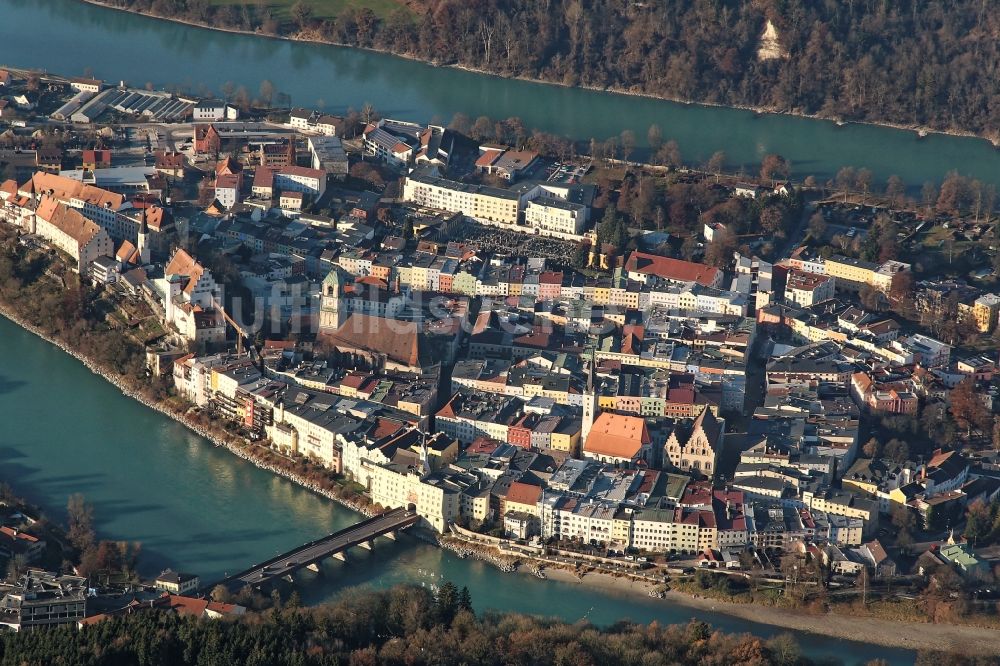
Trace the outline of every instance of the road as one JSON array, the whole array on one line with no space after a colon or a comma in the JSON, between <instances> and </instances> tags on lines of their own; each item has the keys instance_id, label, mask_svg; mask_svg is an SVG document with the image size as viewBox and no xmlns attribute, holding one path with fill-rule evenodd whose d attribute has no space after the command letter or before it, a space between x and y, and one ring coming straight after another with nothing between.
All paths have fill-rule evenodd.
<instances>
[{"instance_id":1,"label":"road","mask_svg":"<svg viewBox=\"0 0 1000 666\"><path fill-rule=\"evenodd\" d=\"M784 258L788 256L793 249L801 245L804 240L809 220L816 209L816 204L812 201L806 201L803 206L803 209L796 227L787 234L785 242L780 248L776 248L775 256L779 258Z\"/></svg>"}]
</instances>

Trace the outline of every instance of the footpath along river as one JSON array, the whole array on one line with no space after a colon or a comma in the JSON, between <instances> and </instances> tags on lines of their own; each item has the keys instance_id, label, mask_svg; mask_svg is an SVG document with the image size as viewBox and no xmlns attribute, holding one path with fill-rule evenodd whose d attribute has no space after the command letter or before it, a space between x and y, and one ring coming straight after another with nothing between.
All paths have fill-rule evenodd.
<instances>
[{"instance_id":1,"label":"footpath along river","mask_svg":"<svg viewBox=\"0 0 1000 666\"><path fill-rule=\"evenodd\" d=\"M582 140L603 140L630 128L643 144L650 124L659 124L665 137L677 140L685 161L701 164L718 149L726 152L731 169L742 165L755 174L764 155L776 151L790 160L796 177L812 174L825 182L843 165L871 168L877 185L897 173L915 193L925 181L940 182L951 169L1000 186L1000 152L984 139L935 135L919 138L915 132L867 125L838 126L828 121L678 103L500 78L354 49L220 32L140 16L73 0L0 0L0 64L41 69L76 77L89 68L95 76L114 82L125 80L133 86L179 84L196 93L207 90L219 91L227 80L256 94L261 80L268 79L297 106L321 107L335 113L370 102L386 116L447 123L456 112L502 118L519 115L527 126Z\"/></svg>"},{"instance_id":2,"label":"footpath along river","mask_svg":"<svg viewBox=\"0 0 1000 666\"><path fill-rule=\"evenodd\" d=\"M151 576L167 566L201 575L206 582L346 526L361 516L239 459L160 414L128 398L70 356L0 316L0 479L58 520L64 520L67 496L80 492L95 506L96 526L102 538L142 542L141 573ZM461 558L407 536L395 543L381 539L372 553L355 548L346 564L329 562L320 577L303 571L299 585L306 603L321 603L350 586L365 585L381 588L404 582L437 586L448 580L470 589L476 608L535 613L573 621L585 618L597 624L609 624L626 617L641 622L682 623L696 616L723 630L771 636L783 630L715 613L705 612L627 591L614 591L502 572L481 562ZM851 666L879 656L893 664L912 664L914 652L794 632L808 656L836 658Z\"/></svg>"}]
</instances>

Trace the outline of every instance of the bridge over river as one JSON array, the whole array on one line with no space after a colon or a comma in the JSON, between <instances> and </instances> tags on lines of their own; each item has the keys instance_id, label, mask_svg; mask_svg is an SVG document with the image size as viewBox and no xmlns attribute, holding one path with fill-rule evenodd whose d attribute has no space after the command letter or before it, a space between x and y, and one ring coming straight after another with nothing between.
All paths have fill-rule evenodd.
<instances>
[{"instance_id":1,"label":"bridge over river","mask_svg":"<svg viewBox=\"0 0 1000 666\"><path fill-rule=\"evenodd\" d=\"M418 522L420 516L403 508L396 508L360 522L350 527L298 547L286 553L252 566L245 570L205 587L203 591L208 594L218 585L222 585L234 593L246 587L260 588L277 579L292 575L301 568L310 567L329 557L343 558L345 551L356 546L370 548L374 539L380 536L394 538L397 532Z\"/></svg>"}]
</instances>

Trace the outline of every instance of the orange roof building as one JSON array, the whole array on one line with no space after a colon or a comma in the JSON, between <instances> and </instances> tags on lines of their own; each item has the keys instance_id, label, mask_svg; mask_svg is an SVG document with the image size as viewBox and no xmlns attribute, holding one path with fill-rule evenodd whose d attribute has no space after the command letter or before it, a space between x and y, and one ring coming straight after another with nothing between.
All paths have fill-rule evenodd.
<instances>
[{"instance_id":1,"label":"orange roof building","mask_svg":"<svg viewBox=\"0 0 1000 666\"><path fill-rule=\"evenodd\" d=\"M83 151L82 158L83 168L89 170L93 170L101 168L110 168L112 160L112 154L111 150L103 149L89 149Z\"/></svg>"},{"instance_id":2,"label":"orange roof building","mask_svg":"<svg viewBox=\"0 0 1000 666\"><path fill-rule=\"evenodd\" d=\"M583 448L583 453L585 457L613 464L621 464L648 463L651 449L651 438L645 420L640 417L603 412L598 416L589 432Z\"/></svg>"},{"instance_id":3,"label":"orange roof building","mask_svg":"<svg viewBox=\"0 0 1000 666\"><path fill-rule=\"evenodd\" d=\"M53 245L71 256L78 263L74 268L80 272L86 272L93 261L102 256L107 257L113 256L114 250L111 239L105 230L76 210L49 196L44 196L35 212L35 225L34 232L46 239Z\"/></svg>"},{"instance_id":4,"label":"orange roof building","mask_svg":"<svg viewBox=\"0 0 1000 666\"><path fill-rule=\"evenodd\" d=\"M32 179L20 188L23 194L49 195L63 202L80 201L83 205L85 213L88 206L96 210L108 209L115 211L121 210L125 202L124 195L116 193L63 176L39 171L32 175Z\"/></svg>"},{"instance_id":5,"label":"orange roof building","mask_svg":"<svg viewBox=\"0 0 1000 666\"><path fill-rule=\"evenodd\" d=\"M539 511L538 502L542 495L542 487L517 481L511 483L509 487L503 502L503 512L514 511L518 511L534 515L538 515Z\"/></svg>"},{"instance_id":6,"label":"orange roof building","mask_svg":"<svg viewBox=\"0 0 1000 666\"><path fill-rule=\"evenodd\" d=\"M655 276L675 282L696 282L704 286L713 287L719 287L723 278L723 274L719 269L703 264L666 257L637 251L633 251L629 256L625 266L629 279L645 283L649 276Z\"/></svg>"},{"instance_id":7,"label":"orange roof building","mask_svg":"<svg viewBox=\"0 0 1000 666\"><path fill-rule=\"evenodd\" d=\"M115 255L117 260L126 265L130 264L139 265L141 260L138 250L134 244L125 239L119 247Z\"/></svg>"},{"instance_id":8,"label":"orange roof building","mask_svg":"<svg viewBox=\"0 0 1000 666\"><path fill-rule=\"evenodd\" d=\"M182 276L187 278L182 291L190 296L205 272L205 268L183 249L178 249L171 258L164 271L167 276L175 275Z\"/></svg>"}]
</instances>

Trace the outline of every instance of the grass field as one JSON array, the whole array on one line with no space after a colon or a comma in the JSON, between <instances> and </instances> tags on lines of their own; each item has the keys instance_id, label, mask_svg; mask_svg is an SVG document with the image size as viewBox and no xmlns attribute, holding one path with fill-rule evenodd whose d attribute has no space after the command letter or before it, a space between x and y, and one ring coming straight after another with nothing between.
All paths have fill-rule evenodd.
<instances>
[{"instance_id":1,"label":"grass field","mask_svg":"<svg viewBox=\"0 0 1000 666\"><path fill-rule=\"evenodd\" d=\"M407 12L411 13L404 3L394 0L303 0L312 7L315 18L333 18L346 9L370 8L379 18L384 18L390 15L395 11L401 9ZM282 21L291 19L290 10L297 0L270 0L267 4L271 9L275 18ZM244 4L249 0L210 0L213 5L235 4L237 5Z\"/></svg>"}]
</instances>

